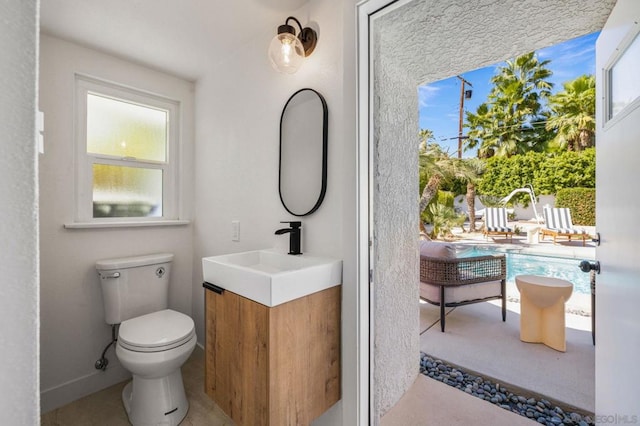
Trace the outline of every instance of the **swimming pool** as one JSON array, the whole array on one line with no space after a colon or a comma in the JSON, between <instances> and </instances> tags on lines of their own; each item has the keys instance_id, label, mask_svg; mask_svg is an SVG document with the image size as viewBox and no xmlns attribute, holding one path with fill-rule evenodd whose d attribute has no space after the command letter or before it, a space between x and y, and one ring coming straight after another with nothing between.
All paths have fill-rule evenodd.
<instances>
[{"instance_id":1,"label":"swimming pool","mask_svg":"<svg viewBox=\"0 0 640 426\"><path fill-rule=\"evenodd\" d=\"M458 252L458 257L467 257L497 254L505 254L507 263L507 282L512 285L515 285L515 276L520 275L535 275L548 276L566 280L574 284L574 293L590 295L590 287L589 274L582 272L578 266L580 260L539 255L516 253L492 248L472 247L474 248L464 249Z\"/></svg>"}]
</instances>

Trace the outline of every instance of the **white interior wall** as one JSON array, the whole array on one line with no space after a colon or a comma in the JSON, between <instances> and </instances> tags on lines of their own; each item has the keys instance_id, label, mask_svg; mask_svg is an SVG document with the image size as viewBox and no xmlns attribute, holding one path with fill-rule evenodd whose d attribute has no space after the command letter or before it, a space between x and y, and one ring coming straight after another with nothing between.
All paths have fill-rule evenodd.
<instances>
[{"instance_id":1,"label":"white interior wall","mask_svg":"<svg viewBox=\"0 0 640 426\"><path fill-rule=\"evenodd\" d=\"M374 226L376 254L374 296L375 315L374 392L374 421L396 403L418 373L418 322L417 315L418 283L417 254L417 186L409 182L417 172L417 86L422 83L436 81L601 29L615 0L599 1L570 0L559 2L540 2L536 0L486 0L438 2L415 0L377 19L374 28L375 92L370 99L374 100L374 145L376 162L374 173ZM392 208L386 200L401 200L401 191L413 191L405 202ZM403 111L414 116L403 117ZM413 332L397 332L409 328ZM415 232L407 232L412 226Z\"/></svg>"},{"instance_id":2,"label":"white interior wall","mask_svg":"<svg viewBox=\"0 0 640 426\"><path fill-rule=\"evenodd\" d=\"M273 27L237 49L235 55L210 68L197 83L196 100L195 196L193 313L201 343L204 336L204 309L201 266L201 257L276 246L283 251L288 250L288 235L275 236L273 231L284 226L278 222L285 220L301 220L303 224L303 252L336 257L344 260L343 278L342 401L315 423L328 425L355 424L356 371L356 316L355 243L355 157L354 48L355 44L354 1L341 2L340 6L329 0L312 1L300 10L290 12L305 26L309 24L319 32L319 42L314 52L295 75L279 74L271 68L267 56L267 48L280 22L274 22ZM280 203L278 192L278 166L279 124L282 108L293 93L302 87L310 87L320 92L326 99L329 113L328 148L328 185L324 202L314 214L299 219L288 214ZM231 242L231 220L240 220L240 242Z\"/></svg>"},{"instance_id":3,"label":"white interior wall","mask_svg":"<svg viewBox=\"0 0 640 426\"><path fill-rule=\"evenodd\" d=\"M328 0L316 2L291 14L319 31L320 40L315 52L295 76L281 75L272 70L266 59L266 48L280 22L275 22L268 33L261 34L224 62L225 66L209 69L198 83L196 94L197 126L196 163L182 168L187 174L196 168L196 185L189 188L188 179L183 180L187 201L195 191L196 218L192 227L197 236L191 246L189 228L64 230L62 224L72 221L73 185L73 122L71 96L67 93L73 84L73 72L78 71L174 97L166 91L176 82L171 77L50 36L43 36L42 109L46 112L47 142L42 166L43 266L43 373L43 404L49 409L120 380L127 373L117 367L115 356L109 356L112 368L105 373L94 371L93 364L110 338L110 328L103 322L101 296L93 265L96 259L131 254L150 247L177 253L173 282L194 282L188 296L181 289L172 291L172 307L188 313L192 306L200 343L205 339L200 258L205 255L273 246L287 247L287 236L277 238L273 233L280 225L279 220L293 220L280 204L277 185L278 167L278 127L281 110L289 96L300 87L312 87L324 95L329 105L329 162L327 195L321 208L312 216L303 218L305 252L343 258L343 399L316 424L355 424L357 391L356 346L356 315L355 144L355 0L344 2L338 7ZM230 241L231 220L241 220L241 242ZM196 254L190 259L192 246Z\"/></svg>"},{"instance_id":4,"label":"white interior wall","mask_svg":"<svg viewBox=\"0 0 640 426\"><path fill-rule=\"evenodd\" d=\"M38 43L37 0L23 1L0 1L0 50L2 54L0 65L0 143L2 150L0 162L0 241L2 288L0 306L0 424L11 425L39 425L38 316L38 228L37 205L37 157L35 139L35 114L37 103L37 47Z\"/></svg>"},{"instance_id":5,"label":"white interior wall","mask_svg":"<svg viewBox=\"0 0 640 426\"><path fill-rule=\"evenodd\" d=\"M109 366L105 372L94 369L94 364L111 338L111 328L105 323L102 296L94 264L100 259L161 252L175 253L170 284L170 307L191 315L192 251L192 226L91 229L64 229L63 224L72 222L74 217L74 73L81 73L158 94L181 102L180 192L183 202L183 219L192 218L193 190L193 83L189 82L44 34L41 41L40 86L40 108L45 114L45 153L40 157L41 307L41 378L42 406L44 412L120 381L129 375L119 364L112 347L108 352Z\"/></svg>"}]
</instances>

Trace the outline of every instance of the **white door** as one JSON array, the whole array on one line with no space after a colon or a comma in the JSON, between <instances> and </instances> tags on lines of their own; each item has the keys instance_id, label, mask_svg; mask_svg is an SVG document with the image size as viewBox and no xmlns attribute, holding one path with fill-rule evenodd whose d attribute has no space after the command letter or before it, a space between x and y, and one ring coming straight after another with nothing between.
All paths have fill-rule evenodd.
<instances>
[{"instance_id":1,"label":"white door","mask_svg":"<svg viewBox=\"0 0 640 426\"><path fill-rule=\"evenodd\" d=\"M601 266L601 274L597 275L596 300L596 413L599 424L635 424L640 422L640 151L640 36L640 0L619 0L596 42L596 84L597 98L596 113L597 135L596 172L596 228L601 236L601 244L595 251Z\"/></svg>"}]
</instances>

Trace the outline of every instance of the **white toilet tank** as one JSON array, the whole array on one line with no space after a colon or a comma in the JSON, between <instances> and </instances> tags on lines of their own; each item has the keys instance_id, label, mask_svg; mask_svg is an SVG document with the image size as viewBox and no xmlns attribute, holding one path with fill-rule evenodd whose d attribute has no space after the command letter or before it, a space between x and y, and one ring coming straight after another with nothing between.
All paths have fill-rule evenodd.
<instances>
[{"instance_id":1,"label":"white toilet tank","mask_svg":"<svg viewBox=\"0 0 640 426\"><path fill-rule=\"evenodd\" d=\"M132 257L109 259L96 262L96 268L100 277L105 313L105 319L108 324L118 324L129 319L146 314L162 310L168 308L168 293L170 274L170 268L174 255L170 253L156 254Z\"/></svg>"}]
</instances>

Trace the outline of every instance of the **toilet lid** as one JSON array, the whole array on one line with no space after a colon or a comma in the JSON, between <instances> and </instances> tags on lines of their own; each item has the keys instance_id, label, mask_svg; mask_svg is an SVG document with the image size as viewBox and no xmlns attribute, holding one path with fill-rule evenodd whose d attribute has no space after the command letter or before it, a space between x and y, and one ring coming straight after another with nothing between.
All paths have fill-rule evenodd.
<instances>
[{"instance_id":1,"label":"toilet lid","mask_svg":"<svg viewBox=\"0 0 640 426\"><path fill-rule=\"evenodd\" d=\"M194 323L190 317L181 313L169 309L161 311L155 312L127 320L121 323L119 330L118 342L127 349L142 351L152 351L167 350L179 346L187 341L195 334Z\"/></svg>"}]
</instances>

